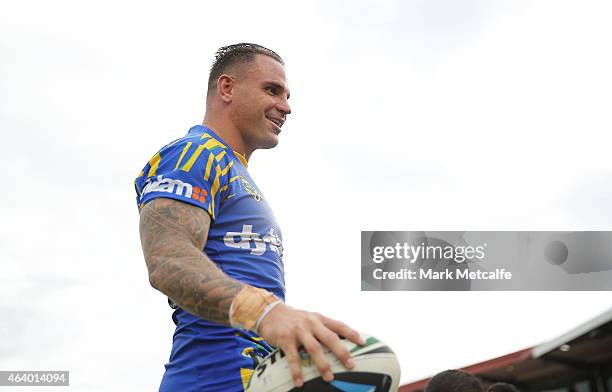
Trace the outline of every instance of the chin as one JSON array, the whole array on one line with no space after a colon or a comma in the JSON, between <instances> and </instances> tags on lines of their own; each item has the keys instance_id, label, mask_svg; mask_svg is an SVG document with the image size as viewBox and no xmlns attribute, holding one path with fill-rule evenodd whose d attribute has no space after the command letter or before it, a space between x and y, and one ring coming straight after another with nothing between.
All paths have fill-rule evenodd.
<instances>
[{"instance_id":1,"label":"chin","mask_svg":"<svg viewBox=\"0 0 612 392\"><path fill-rule=\"evenodd\" d=\"M265 129L261 134L261 138L258 143L261 149L269 149L274 147L278 145L279 139L279 131L276 129Z\"/></svg>"},{"instance_id":2,"label":"chin","mask_svg":"<svg viewBox=\"0 0 612 392\"><path fill-rule=\"evenodd\" d=\"M262 146L259 148L264 149L268 149L273 148L277 146L279 141L277 136L276 135L272 138L267 139L260 144Z\"/></svg>"},{"instance_id":3,"label":"chin","mask_svg":"<svg viewBox=\"0 0 612 392\"><path fill-rule=\"evenodd\" d=\"M252 138L248 141L248 145L252 146L253 150L262 149L270 149L276 147L279 141L278 136L274 133L267 130L263 133L259 134L257 138Z\"/></svg>"}]
</instances>

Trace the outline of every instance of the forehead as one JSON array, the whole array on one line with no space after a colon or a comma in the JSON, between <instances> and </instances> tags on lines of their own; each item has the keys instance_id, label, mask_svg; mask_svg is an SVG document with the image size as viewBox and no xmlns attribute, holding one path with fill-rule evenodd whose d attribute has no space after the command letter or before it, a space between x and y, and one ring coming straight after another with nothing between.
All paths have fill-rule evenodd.
<instances>
[{"instance_id":1,"label":"forehead","mask_svg":"<svg viewBox=\"0 0 612 392\"><path fill-rule=\"evenodd\" d=\"M279 84L287 89L287 83L285 70L283 65L271 57L264 55L256 55L254 60L244 65L244 71L245 78L255 82L273 82Z\"/></svg>"}]
</instances>

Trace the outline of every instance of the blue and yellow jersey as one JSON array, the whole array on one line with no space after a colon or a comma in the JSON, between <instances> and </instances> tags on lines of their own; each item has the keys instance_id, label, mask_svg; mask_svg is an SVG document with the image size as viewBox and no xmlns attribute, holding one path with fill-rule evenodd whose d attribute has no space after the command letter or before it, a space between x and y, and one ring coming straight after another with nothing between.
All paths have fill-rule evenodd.
<instances>
[{"instance_id":1,"label":"blue and yellow jersey","mask_svg":"<svg viewBox=\"0 0 612 392\"><path fill-rule=\"evenodd\" d=\"M236 153L211 130L203 126L193 126L187 135L165 146L149 160L135 182L139 209L148 202L159 197L175 199L202 208L210 214L212 220L204 252L229 276L245 283L268 290L283 299L285 294L282 255L283 250L281 232L269 206L247 171L247 162L242 156Z\"/></svg>"},{"instance_id":2,"label":"blue and yellow jersey","mask_svg":"<svg viewBox=\"0 0 612 392\"><path fill-rule=\"evenodd\" d=\"M207 242L203 250L228 276L250 285L268 290L283 300L285 296L282 236L269 205L247 171L247 162L241 155L235 152L209 128L199 125L191 128L185 136L165 146L150 159L135 181L138 208L142 208L146 203L156 198L170 198L202 208L209 213L211 220ZM189 391L197 387L215 391L211 382L219 384L219 390L232 390L226 387L228 380L241 386L248 381L252 367L252 354L264 355L270 348L260 337L248 331L241 331L196 317L178 308L172 316L177 327L174 336L172 352L160 390L174 390ZM206 369L219 368L227 365L228 372L216 372L212 379L203 375Z\"/></svg>"}]
</instances>

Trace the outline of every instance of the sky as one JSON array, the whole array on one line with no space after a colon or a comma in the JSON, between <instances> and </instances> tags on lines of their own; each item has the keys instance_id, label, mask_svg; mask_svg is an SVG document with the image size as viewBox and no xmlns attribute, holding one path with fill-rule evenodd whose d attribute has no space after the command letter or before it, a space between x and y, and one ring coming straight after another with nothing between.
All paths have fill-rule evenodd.
<instances>
[{"instance_id":1,"label":"sky","mask_svg":"<svg viewBox=\"0 0 612 392\"><path fill-rule=\"evenodd\" d=\"M608 230L612 219L612 162L609 158L612 53L610 48L612 4L601 1L544 1L460 0L247 2L148 2L0 1L0 129L2 136L0 211L0 370L54 369L71 371L71 391L149 391L157 388L169 355L173 326L164 296L149 286L140 246L133 179L158 148L202 122L206 81L215 49L236 42L255 42L276 50L285 60L293 107L276 149L254 152L248 170L272 206L283 231L288 304L326 314L387 342L399 357L404 383L447 369L469 365L550 340L611 307L610 292L360 292L360 231L372 230Z\"/></svg>"}]
</instances>

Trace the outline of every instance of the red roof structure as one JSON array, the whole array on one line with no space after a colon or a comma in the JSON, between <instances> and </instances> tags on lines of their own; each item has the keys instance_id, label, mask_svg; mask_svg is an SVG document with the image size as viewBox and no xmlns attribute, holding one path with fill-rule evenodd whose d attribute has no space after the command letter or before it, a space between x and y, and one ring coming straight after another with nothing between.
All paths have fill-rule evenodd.
<instances>
[{"instance_id":1,"label":"red roof structure","mask_svg":"<svg viewBox=\"0 0 612 392\"><path fill-rule=\"evenodd\" d=\"M464 370L479 377L486 386L495 382L506 382L514 384L523 391L548 391L561 392L565 391L612 392L612 308L610 310L555 339L537 346L529 348L462 368ZM429 380L429 378L402 385L398 392L423 392Z\"/></svg>"}]
</instances>

